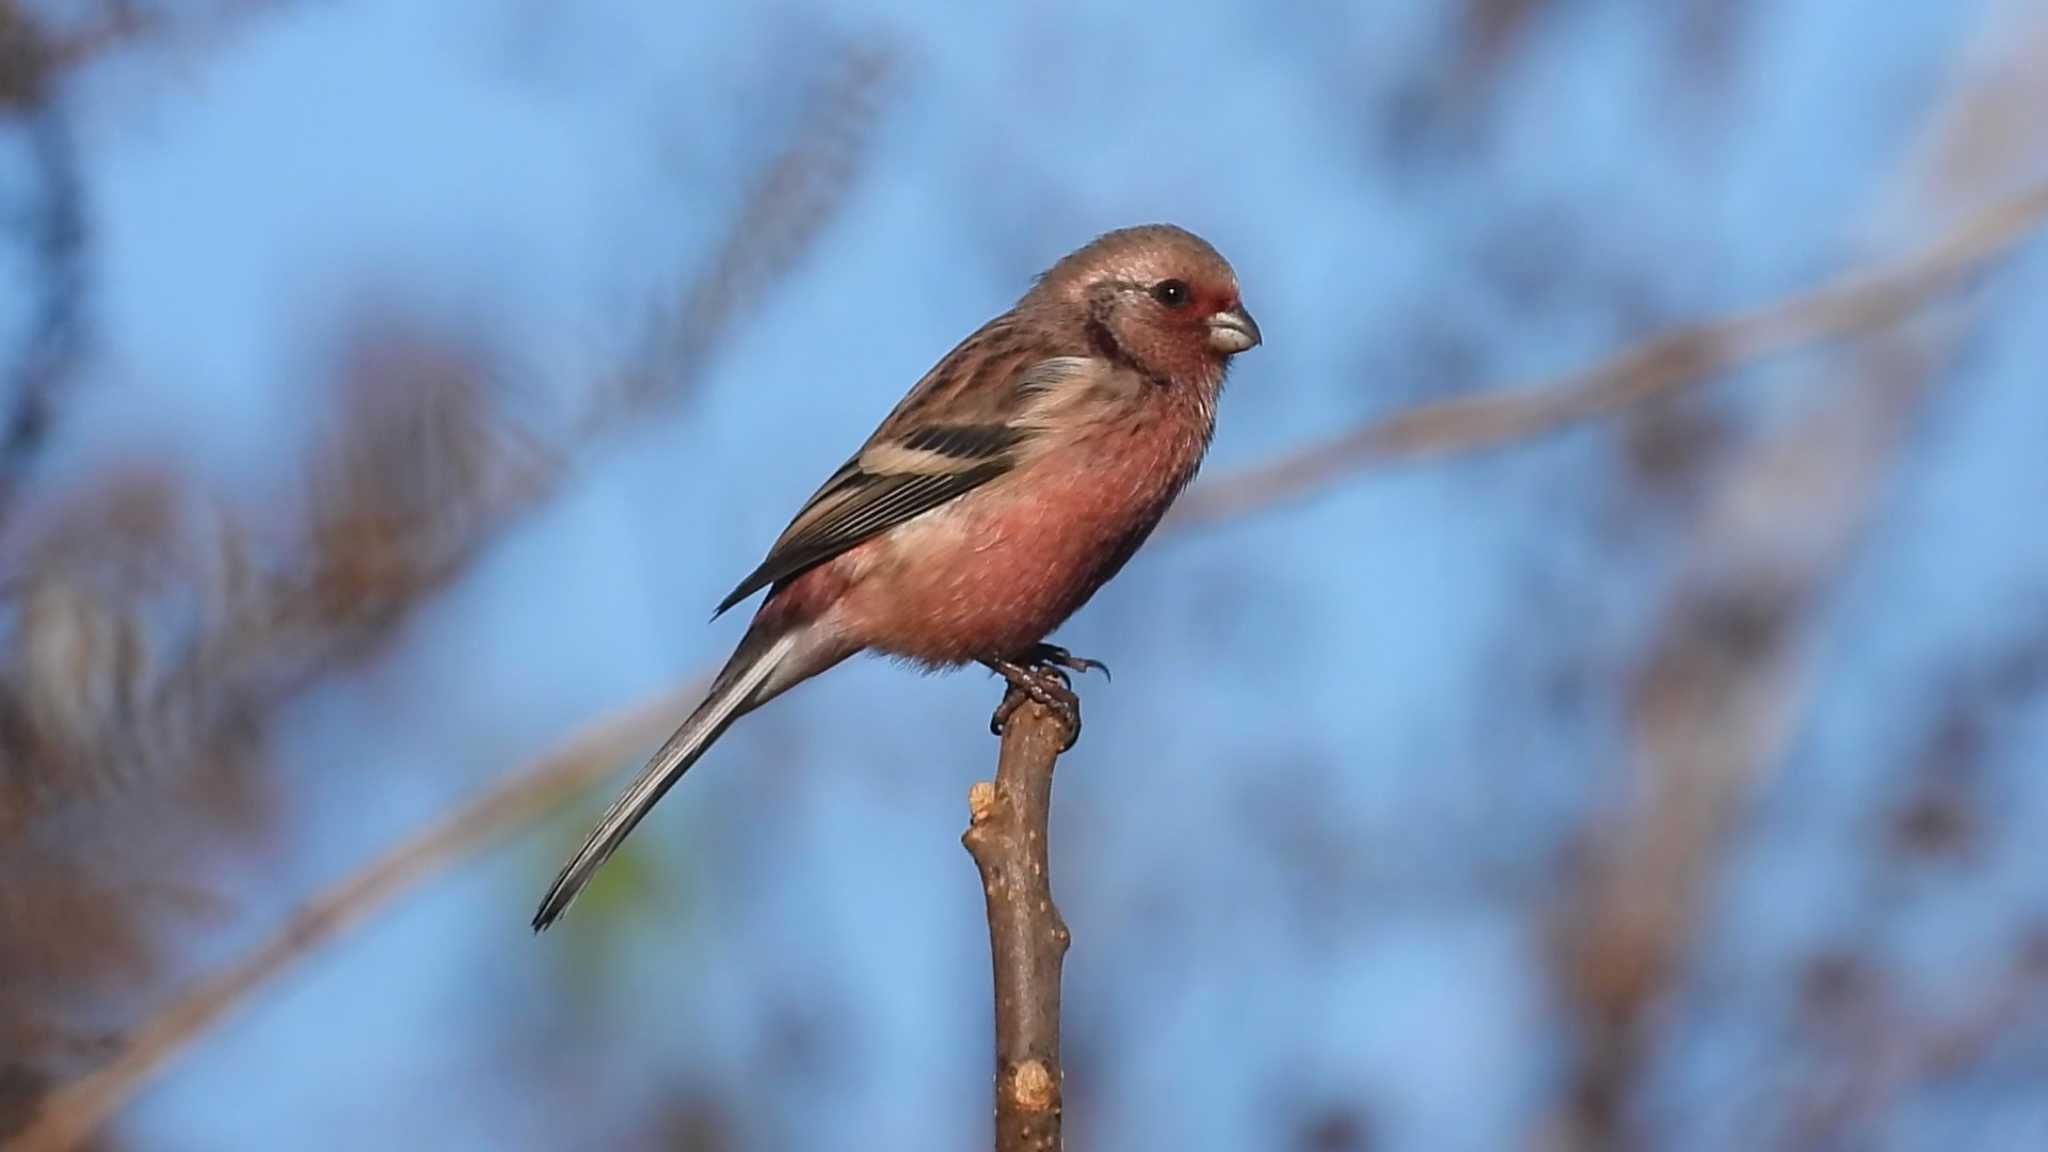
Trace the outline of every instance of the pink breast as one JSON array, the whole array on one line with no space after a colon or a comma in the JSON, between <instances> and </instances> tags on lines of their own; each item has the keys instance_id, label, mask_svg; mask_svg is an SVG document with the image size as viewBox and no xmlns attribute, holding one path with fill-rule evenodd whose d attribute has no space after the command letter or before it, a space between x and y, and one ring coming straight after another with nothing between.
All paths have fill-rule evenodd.
<instances>
[{"instance_id":1,"label":"pink breast","mask_svg":"<svg viewBox=\"0 0 2048 1152\"><path fill-rule=\"evenodd\" d=\"M1045 457L944 507L862 545L833 562L832 584L844 581L845 593L830 611L850 639L877 650L940 666L1018 652L1041 640L1083 603L1157 521L1192 466L1191 454L1154 429L1128 425Z\"/></svg>"}]
</instances>

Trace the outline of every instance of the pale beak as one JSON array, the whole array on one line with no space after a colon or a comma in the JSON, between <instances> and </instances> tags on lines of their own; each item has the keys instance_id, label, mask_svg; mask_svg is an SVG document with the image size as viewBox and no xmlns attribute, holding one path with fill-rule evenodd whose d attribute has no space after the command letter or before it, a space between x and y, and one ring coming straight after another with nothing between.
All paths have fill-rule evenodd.
<instances>
[{"instance_id":1,"label":"pale beak","mask_svg":"<svg viewBox=\"0 0 2048 1152\"><path fill-rule=\"evenodd\" d=\"M1260 331L1252 316L1240 305L1230 310L1216 313L1208 318L1208 343L1212 350L1221 355L1232 355L1244 352L1262 343Z\"/></svg>"}]
</instances>

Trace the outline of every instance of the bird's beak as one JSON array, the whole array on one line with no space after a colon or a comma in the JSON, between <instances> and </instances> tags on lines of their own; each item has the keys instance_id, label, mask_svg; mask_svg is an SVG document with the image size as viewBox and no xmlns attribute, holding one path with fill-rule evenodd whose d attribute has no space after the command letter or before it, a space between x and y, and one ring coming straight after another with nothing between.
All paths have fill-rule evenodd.
<instances>
[{"instance_id":1,"label":"bird's beak","mask_svg":"<svg viewBox=\"0 0 2048 1152\"><path fill-rule=\"evenodd\" d=\"M1232 355L1244 352L1260 344L1261 336L1258 326L1249 313L1241 305L1232 309L1215 313L1208 318L1208 343L1212 350L1221 355Z\"/></svg>"}]
</instances>

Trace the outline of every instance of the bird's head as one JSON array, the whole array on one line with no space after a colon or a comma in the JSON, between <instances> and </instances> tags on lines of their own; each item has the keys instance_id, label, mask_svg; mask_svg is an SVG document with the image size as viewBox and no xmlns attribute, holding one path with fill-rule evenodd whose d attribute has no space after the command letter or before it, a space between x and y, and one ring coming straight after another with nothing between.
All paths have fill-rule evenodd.
<instances>
[{"instance_id":1,"label":"bird's head","mask_svg":"<svg viewBox=\"0 0 2048 1152\"><path fill-rule=\"evenodd\" d=\"M1101 354L1130 362L1151 377L1174 383L1211 386L1220 383L1230 358L1261 343L1260 330L1242 303L1234 270L1205 240L1173 225L1149 225L1110 232L1064 258L1046 273L1029 297L1053 303L1085 324L1087 341Z\"/></svg>"}]
</instances>

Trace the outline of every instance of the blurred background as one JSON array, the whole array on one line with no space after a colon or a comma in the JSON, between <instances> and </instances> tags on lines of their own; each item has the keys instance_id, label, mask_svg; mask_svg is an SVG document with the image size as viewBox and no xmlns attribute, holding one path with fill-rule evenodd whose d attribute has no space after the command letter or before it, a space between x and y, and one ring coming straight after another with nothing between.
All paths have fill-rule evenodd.
<instances>
[{"instance_id":1,"label":"blurred background","mask_svg":"<svg viewBox=\"0 0 2048 1152\"><path fill-rule=\"evenodd\" d=\"M1076 943L1066 965L1067 1134L1074 1149L2048 1149L2048 563L2048 244L2048 7L2033 0L1371 0L1361 3L677 4L659 0L0 0L0 1134L35 1149L965 1149L987 1146L991 1035L986 930L975 871L959 844L968 785L993 771L995 682L858 661L742 723L662 806L559 930L535 939L527 917L557 865L745 623L706 616L810 492L929 365L1061 254L1109 227L1171 219L1230 257L1268 342L1236 366L1206 476L1174 522L1059 637L1117 672L1086 681L1087 736L1061 764L1053 828L1056 886Z\"/></svg>"}]
</instances>

